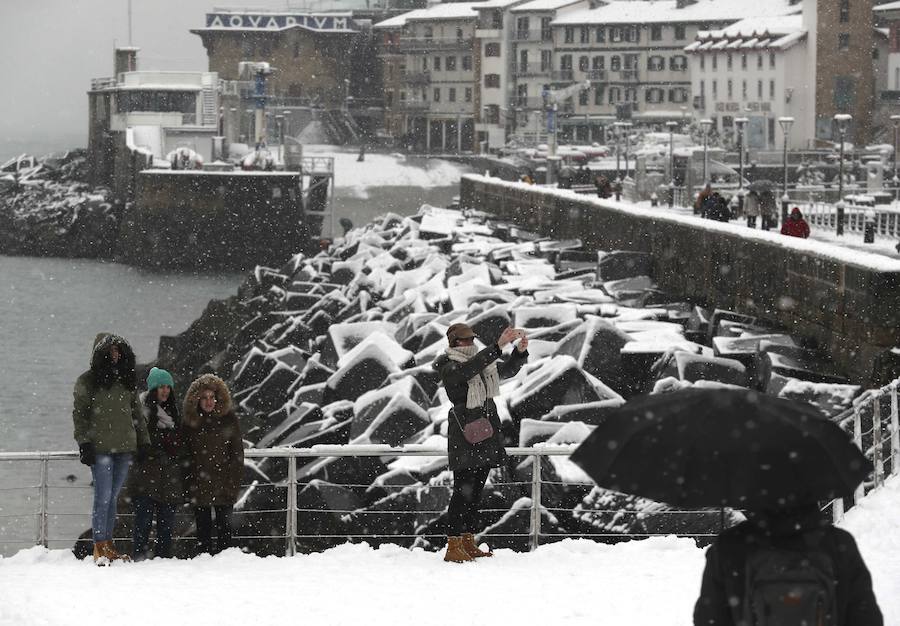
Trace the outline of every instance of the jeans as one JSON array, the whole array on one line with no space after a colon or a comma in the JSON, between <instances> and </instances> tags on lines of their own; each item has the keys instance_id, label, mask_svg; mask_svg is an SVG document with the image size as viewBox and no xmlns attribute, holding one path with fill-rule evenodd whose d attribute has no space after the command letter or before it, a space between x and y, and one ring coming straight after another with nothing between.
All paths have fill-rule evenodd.
<instances>
[{"instance_id":1,"label":"jeans","mask_svg":"<svg viewBox=\"0 0 900 626\"><path fill-rule=\"evenodd\" d=\"M110 454L96 453L95 462L91 467L94 485L93 496L92 523L92 533L94 542L108 541L113 539L113 533L115 525L117 498L126 480L132 457L132 453L114 453Z\"/></svg>"},{"instance_id":2,"label":"jeans","mask_svg":"<svg viewBox=\"0 0 900 626\"><path fill-rule=\"evenodd\" d=\"M147 496L133 496L134 510L134 521L133 554L135 560L148 556L147 546L154 516L157 518L156 541L153 553L156 557L171 558L172 538L174 521L177 505L157 501Z\"/></svg>"},{"instance_id":3,"label":"jeans","mask_svg":"<svg viewBox=\"0 0 900 626\"><path fill-rule=\"evenodd\" d=\"M217 505L213 506L196 506L194 510L199 552L213 554L223 551L231 546L231 517L233 509L232 505ZM215 521L217 532L217 540L215 550L212 543L212 520L213 508L215 512Z\"/></svg>"},{"instance_id":4,"label":"jeans","mask_svg":"<svg viewBox=\"0 0 900 626\"><path fill-rule=\"evenodd\" d=\"M453 491L448 508L448 522L451 536L458 536L465 532L475 533L478 529L478 519L479 515L478 506L486 480L490 471L489 467L453 470L454 478Z\"/></svg>"}]
</instances>

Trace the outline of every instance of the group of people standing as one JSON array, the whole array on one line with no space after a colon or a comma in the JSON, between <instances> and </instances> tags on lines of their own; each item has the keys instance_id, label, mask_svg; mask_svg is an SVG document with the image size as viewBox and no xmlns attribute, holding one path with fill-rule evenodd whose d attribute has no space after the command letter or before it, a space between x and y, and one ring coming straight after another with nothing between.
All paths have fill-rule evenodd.
<instances>
[{"instance_id":1,"label":"group of people standing","mask_svg":"<svg viewBox=\"0 0 900 626\"><path fill-rule=\"evenodd\" d=\"M89 369L77 379L74 391L74 436L79 448L80 461L91 468L93 483L92 529L94 562L103 564L122 559L143 559L151 555L148 546L154 517L156 521L156 541L152 556L171 557L174 522L177 510L187 503L194 511L198 552L214 553L231 546L231 515L238 496L243 469L243 444L239 423L232 407L230 392L222 379L207 373L192 383L181 405L177 400L173 377L164 369L152 368L146 380L146 391L138 392L134 353L128 342L120 336L104 333L96 337ZM132 556L118 552L113 543L119 492L126 484L134 509ZM217 533L213 544L213 511Z\"/></svg>"},{"instance_id":2,"label":"group of people standing","mask_svg":"<svg viewBox=\"0 0 900 626\"><path fill-rule=\"evenodd\" d=\"M761 193L754 189L750 189L744 197L743 206L743 212L749 228L756 229L759 218L761 230L768 230L779 223L778 207L773 193L769 191ZM718 191L714 191L708 182L696 197L694 205L694 212L704 218L718 221L727 222L737 217L727 201ZM780 232L784 235L802 238L808 238L810 234L810 229L799 207L794 207L788 219L783 222Z\"/></svg>"}]
</instances>

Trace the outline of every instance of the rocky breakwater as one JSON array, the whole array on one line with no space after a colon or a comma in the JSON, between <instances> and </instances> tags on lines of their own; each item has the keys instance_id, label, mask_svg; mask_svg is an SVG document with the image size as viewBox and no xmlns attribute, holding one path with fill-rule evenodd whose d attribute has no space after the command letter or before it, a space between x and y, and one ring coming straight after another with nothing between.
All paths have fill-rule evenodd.
<instances>
[{"instance_id":1,"label":"rocky breakwater","mask_svg":"<svg viewBox=\"0 0 900 626\"><path fill-rule=\"evenodd\" d=\"M122 209L114 200L111 190L105 187L93 187L87 183L87 170L85 150L75 150L62 155L27 160L27 166L22 160L9 162L0 171L0 254L92 258L113 258Z\"/></svg>"},{"instance_id":2,"label":"rocky breakwater","mask_svg":"<svg viewBox=\"0 0 900 626\"><path fill-rule=\"evenodd\" d=\"M424 207L415 217L387 214L314 257L296 255L280 268L257 267L232 299L211 302L203 316L181 335L161 340L158 364L177 373L181 387L200 372L213 371L229 381L249 448L309 447L339 444L446 447L449 402L431 363L446 347L445 330L453 323L466 320L481 338L494 338L508 325L525 328L530 336L529 363L501 388L497 401L507 445L580 443L609 410L637 393L660 393L687 386L749 386L813 402L835 415L860 392L797 339L748 317L680 302L655 288L647 254L629 252L589 253L576 241L550 241L492 219L489 215ZM310 552L346 541L345 536L431 548L441 545L452 476L445 457L327 457L298 459L297 490L299 549ZM597 488L563 455L542 461L541 541L574 534L619 541L624 535L715 533L738 518L736 513L676 511L665 505ZM243 546L262 554L283 554L285 529L288 471L284 458L248 459L236 530ZM481 530L493 545L527 549L530 519L532 460L512 457L509 466L492 471L484 496Z\"/></svg>"}]
</instances>

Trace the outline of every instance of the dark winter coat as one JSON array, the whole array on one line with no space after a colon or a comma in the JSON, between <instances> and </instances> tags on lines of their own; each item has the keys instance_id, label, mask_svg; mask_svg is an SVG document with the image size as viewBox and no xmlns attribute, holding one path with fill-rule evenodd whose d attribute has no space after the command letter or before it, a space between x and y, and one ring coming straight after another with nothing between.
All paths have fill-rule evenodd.
<instances>
[{"instance_id":1,"label":"dark winter coat","mask_svg":"<svg viewBox=\"0 0 900 626\"><path fill-rule=\"evenodd\" d=\"M717 221L728 222L731 218L731 212L725 199L715 191L711 196L709 196L704 200L701 213L703 217Z\"/></svg>"},{"instance_id":2,"label":"dark winter coat","mask_svg":"<svg viewBox=\"0 0 900 626\"><path fill-rule=\"evenodd\" d=\"M195 506L232 505L237 501L243 474L244 456L242 437L239 422L233 410L230 394L223 380L213 375L205 374L191 384L184 402L182 435L186 456L186 469L185 482L190 503ZM205 389L211 389L216 392L217 403L212 413L202 413L198 406L200 394Z\"/></svg>"},{"instance_id":3,"label":"dark winter coat","mask_svg":"<svg viewBox=\"0 0 900 626\"><path fill-rule=\"evenodd\" d=\"M127 489L130 496L147 496L159 502L174 504L181 504L187 501L183 477L186 465L185 447L182 443L181 420L177 414L172 416L176 425L175 429L159 429L154 404L152 417L150 409L145 403L147 392L140 395L140 403L143 410L143 415L150 439L150 447L143 462L134 461L129 472Z\"/></svg>"},{"instance_id":4,"label":"dark winter coat","mask_svg":"<svg viewBox=\"0 0 900 626\"><path fill-rule=\"evenodd\" d=\"M135 452L138 447L149 444L149 438L135 391L134 354L128 342L116 335L101 333L96 337L91 360L91 368L78 378L75 385L73 410L74 438L78 444L92 443L96 452L105 454ZM119 362L114 367L109 360L109 348L115 344L120 352Z\"/></svg>"},{"instance_id":5,"label":"dark winter coat","mask_svg":"<svg viewBox=\"0 0 900 626\"><path fill-rule=\"evenodd\" d=\"M803 219L802 214L798 208L794 208L789 218L782 223L781 234L801 238L808 238L810 234L810 229L808 223Z\"/></svg>"},{"instance_id":6,"label":"dark winter coat","mask_svg":"<svg viewBox=\"0 0 900 626\"><path fill-rule=\"evenodd\" d=\"M449 466L451 470L501 466L507 457L501 433L501 424L493 398L488 398L483 406L470 409L465 406L468 393L468 380L479 374L491 363L502 356L502 351L495 343L479 352L470 360L464 363L452 361L446 354L442 355L432 365L439 373L453 408L448 421L448 446ZM493 436L477 444L471 444L465 440L461 427L481 417L487 417L494 430ZM501 378L507 378L515 375L527 360L529 354L515 349L509 356L498 364L498 373Z\"/></svg>"},{"instance_id":7,"label":"dark winter coat","mask_svg":"<svg viewBox=\"0 0 900 626\"><path fill-rule=\"evenodd\" d=\"M744 522L723 532L708 550L700 595L694 609L694 626L738 626L743 618L745 589L745 571L748 555L769 545L780 549L805 550L812 541L829 555L833 562L836 581L837 626L883 626L883 619L873 592L871 578L852 536L824 520L815 505L805 511L776 517L762 517ZM730 603L728 599L737 599L737 603Z\"/></svg>"}]
</instances>

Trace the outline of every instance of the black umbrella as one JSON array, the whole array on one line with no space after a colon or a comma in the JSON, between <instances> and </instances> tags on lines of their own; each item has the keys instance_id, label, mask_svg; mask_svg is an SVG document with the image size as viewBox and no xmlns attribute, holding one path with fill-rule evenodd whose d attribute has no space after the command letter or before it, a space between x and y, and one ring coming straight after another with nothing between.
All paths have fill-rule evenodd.
<instances>
[{"instance_id":1,"label":"black umbrella","mask_svg":"<svg viewBox=\"0 0 900 626\"><path fill-rule=\"evenodd\" d=\"M762 179L751 182L747 187L749 191L755 191L758 193L762 193L771 192L776 189L776 185L773 181L766 179Z\"/></svg>"},{"instance_id":2,"label":"black umbrella","mask_svg":"<svg viewBox=\"0 0 900 626\"><path fill-rule=\"evenodd\" d=\"M872 466L843 430L823 416L814 406L747 390L691 389L666 394L641 397L607 413L601 423L573 454L571 459L589 474L599 486L683 507L727 506L751 509L778 509L850 494L872 470Z\"/></svg>"}]
</instances>

